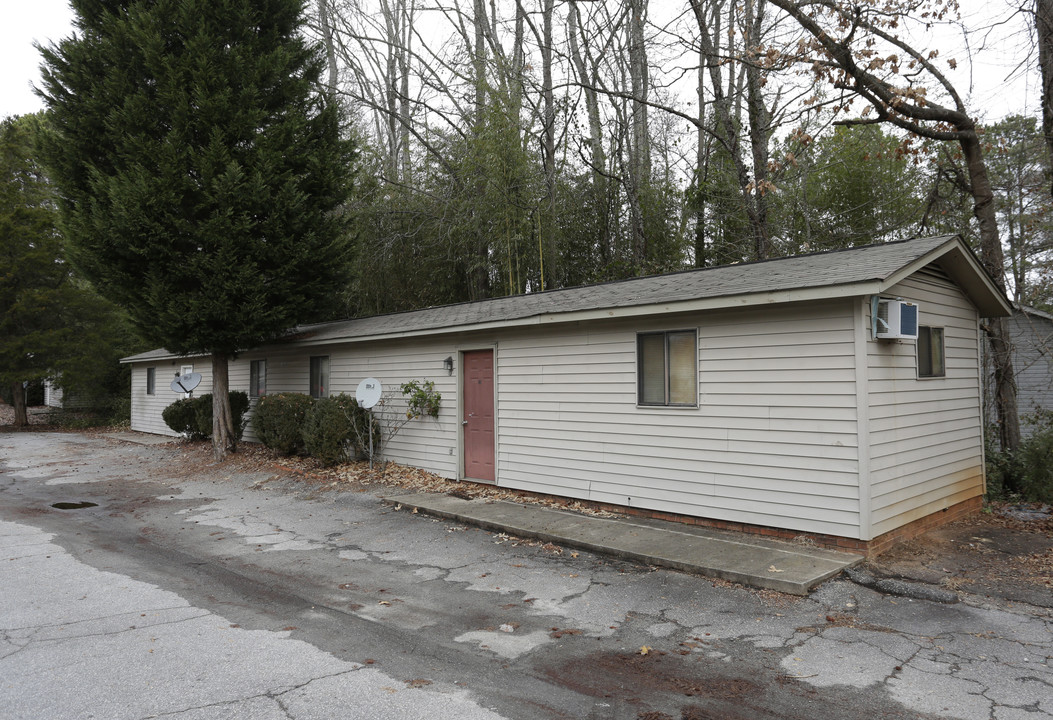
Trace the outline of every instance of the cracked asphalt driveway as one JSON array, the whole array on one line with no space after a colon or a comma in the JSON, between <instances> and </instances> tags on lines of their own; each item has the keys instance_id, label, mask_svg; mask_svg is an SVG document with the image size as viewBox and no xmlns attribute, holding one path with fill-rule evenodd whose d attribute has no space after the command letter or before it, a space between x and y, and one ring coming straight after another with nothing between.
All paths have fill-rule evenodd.
<instances>
[{"instance_id":1,"label":"cracked asphalt driveway","mask_svg":"<svg viewBox=\"0 0 1053 720\"><path fill-rule=\"evenodd\" d=\"M196 467L180 445L146 447L78 434L0 433L0 714L5 718L164 718L190 719L433 718L823 719L932 718L1019 720L1053 717L1053 621L1048 610L1017 604L989 604L976 596L952 606L888 597L839 579L827 582L806 599L753 591L673 571L659 571L585 553L565 552L393 508L356 487L327 491L268 474L237 471L230 466ZM62 510L53 504L91 502L94 506Z\"/></svg>"}]
</instances>

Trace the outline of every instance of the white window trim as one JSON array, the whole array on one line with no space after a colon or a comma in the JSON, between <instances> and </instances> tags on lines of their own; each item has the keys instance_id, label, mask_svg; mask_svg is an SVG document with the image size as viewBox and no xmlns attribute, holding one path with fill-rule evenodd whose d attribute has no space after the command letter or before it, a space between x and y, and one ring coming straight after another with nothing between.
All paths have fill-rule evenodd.
<instances>
[{"instance_id":1,"label":"white window trim","mask_svg":"<svg viewBox=\"0 0 1053 720\"><path fill-rule=\"evenodd\" d=\"M698 373L699 354L699 332L697 327L681 327L663 330L645 331L636 332L634 339L635 371L636 384L635 391L637 408L642 410L661 411L688 411L700 409L700 381ZM667 339L666 348L668 348L668 334L692 332L694 339L694 404L674 404L666 403L662 404L644 403L640 402L641 398L640 385L642 371L640 353L640 337L647 335L662 335ZM668 393L668 351L666 351L666 358L665 379Z\"/></svg>"}]
</instances>

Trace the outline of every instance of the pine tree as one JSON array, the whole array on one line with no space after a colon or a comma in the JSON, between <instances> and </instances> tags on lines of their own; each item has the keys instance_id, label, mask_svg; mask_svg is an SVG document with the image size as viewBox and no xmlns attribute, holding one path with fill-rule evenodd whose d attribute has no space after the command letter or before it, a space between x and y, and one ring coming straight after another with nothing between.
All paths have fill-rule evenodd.
<instances>
[{"instance_id":1,"label":"pine tree","mask_svg":"<svg viewBox=\"0 0 1053 720\"><path fill-rule=\"evenodd\" d=\"M272 339L300 321L325 318L345 285L349 244L341 209L350 189L354 148L340 133L338 107L319 90L324 57L303 39L301 0L74 0L77 34L43 51L45 65L43 95L56 132L47 147L75 265L109 298L124 306L143 337L179 354L208 353L213 357L214 443L217 459L236 447L228 399L227 364L238 352Z\"/></svg>"}]
</instances>

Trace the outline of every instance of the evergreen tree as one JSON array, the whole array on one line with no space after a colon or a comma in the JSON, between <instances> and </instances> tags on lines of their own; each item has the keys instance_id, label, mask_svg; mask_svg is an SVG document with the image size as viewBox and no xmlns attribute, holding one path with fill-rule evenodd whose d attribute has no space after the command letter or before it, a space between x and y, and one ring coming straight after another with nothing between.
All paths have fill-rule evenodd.
<instances>
[{"instance_id":1,"label":"evergreen tree","mask_svg":"<svg viewBox=\"0 0 1053 720\"><path fill-rule=\"evenodd\" d=\"M325 319L345 284L349 246L340 210L350 188L352 145L341 139L337 106L319 91L323 56L303 39L301 0L73 0L78 34L42 51L45 63L43 96L49 107L55 131L47 147L74 262L105 296L124 306L143 337L176 353L210 352L213 359L213 442L218 459L235 446L228 398L228 361L240 351L270 340L299 321Z\"/></svg>"},{"instance_id":2,"label":"evergreen tree","mask_svg":"<svg viewBox=\"0 0 1053 720\"><path fill-rule=\"evenodd\" d=\"M35 143L44 127L38 115L4 119L0 126L0 387L16 409L15 425L28 424L22 384L48 378L61 379L64 387L87 399L86 389L113 392L113 379L121 375L117 360L120 352L135 352L134 341L122 331L121 318L114 308L73 276L69 264L64 260L53 189L37 158Z\"/></svg>"},{"instance_id":3,"label":"evergreen tree","mask_svg":"<svg viewBox=\"0 0 1053 720\"><path fill-rule=\"evenodd\" d=\"M919 190L923 183L921 170L914 164L911 148L876 125L838 127L812 144L783 183L783 191L777 197L775 215L783 226L784 252L788 254L848 247L904 238L915 234L924 211L923 199Z\"/></svg>"}]
</instances>

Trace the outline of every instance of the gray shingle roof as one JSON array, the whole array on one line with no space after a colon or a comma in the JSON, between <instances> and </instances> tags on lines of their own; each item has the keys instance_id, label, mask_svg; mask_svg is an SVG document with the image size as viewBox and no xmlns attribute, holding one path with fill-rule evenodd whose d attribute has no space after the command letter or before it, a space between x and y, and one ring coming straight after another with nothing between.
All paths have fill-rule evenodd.
<instances>
[{"instance_id":1,"label":"gray shingle roof","mask_svg":"<svg viewBox=\"0 0 1053 720\"><path fill-rule=\"evenodd\" d=\"M883 281L937 249L958 244L957 236L938 236L862 247L617 281L608 283L435 307L419 310L297 327L280 342L329 342L345 339L407 334L468 327L482 324L511 322L541 316L593 310L624 308L783 291L854 285L871 281ZM124 359L131 361L170 357L165 350L158 350Z\"/></svg>"},{"instance_id":2,"label":"gray shingle roof","mask_svg":"<svg viewBox=\"0 0 1053 720\"><path fill-rule=\"evenodd\" d=\"M688 271L610 282L602 284L520 295L300 327L290 340L329 340L338 338L397 334L523 319L543 315L668 303L699 299L851 284L873 280L883 280L930 251L952 240L954 236L941 236L858 248Z\"/></svg>"}]
</instances>

